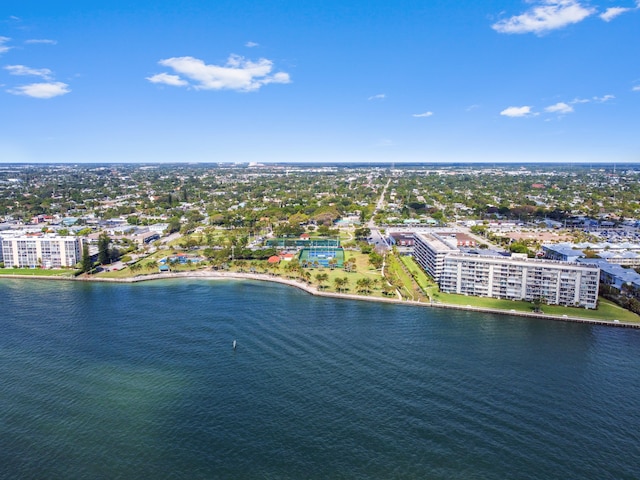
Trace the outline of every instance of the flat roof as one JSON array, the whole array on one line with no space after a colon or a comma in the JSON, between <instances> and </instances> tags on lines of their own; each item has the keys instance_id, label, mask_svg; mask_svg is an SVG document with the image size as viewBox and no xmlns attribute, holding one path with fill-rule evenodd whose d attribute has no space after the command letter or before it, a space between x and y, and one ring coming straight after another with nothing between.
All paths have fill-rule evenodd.
<instances>
[{"instance_id":1,"label":"flat roof","mask_svg":"<svg viewBox=\"0 0 640 480\"><path fill-rule=\"evenodd\" d=\"M458 251L458 249L446 243L439 235L428 233L417 233L415 237L421 237L431 248L437 252L442 252L442 253Z\"/></svg>"}]
</instances>

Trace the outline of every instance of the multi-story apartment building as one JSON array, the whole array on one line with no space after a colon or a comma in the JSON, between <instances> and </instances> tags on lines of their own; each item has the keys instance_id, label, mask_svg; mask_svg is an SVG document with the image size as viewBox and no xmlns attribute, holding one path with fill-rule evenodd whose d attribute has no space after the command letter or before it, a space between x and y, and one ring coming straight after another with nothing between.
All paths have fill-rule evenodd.
<instances>
[{"instance_id":1,"label":"multi-story apartment building","mask_svg":"<svg viewBox=\"0 0 640 480\"><path fill-rule=\"evenodd\" d=\"M548 260L529 259L524 255L515 254L511 256L466 254L456 250L451 250L443 254L442 246L437 238L434 249L433 236L416 235L415 257L417 262L436 280L442 292L478 296L529 301L540 299L550 304L596 308L599 284L600 270L597 265L572 263Z\"/></svg>"},{"instance_id":2,"label":"multi-story apartment building","mask_svg":"<svg viewBox=\"0 0 640 480\"><path fill-rule=\"evenodd\" d=\"M449 254L458 251L455 243L435 233L423 233L421 234L415 234L415 239L413 255L419 265L432 277L438 282L443 269L445 257Z\"/></svg>"},{"instance_id":3,"label":"multi-story apartment building","mask_svg":"<svg viewBox=\"0 0 640 480\"><path fill-rule=\"evenodd\" d=\"M3 237L0 242L2 253L2 260L7 267L31 268L40 267L50 268L73 267L81 260L81 239L77 237L33 236L21 235L23 236Z\"/></svg>"}]
</instances>

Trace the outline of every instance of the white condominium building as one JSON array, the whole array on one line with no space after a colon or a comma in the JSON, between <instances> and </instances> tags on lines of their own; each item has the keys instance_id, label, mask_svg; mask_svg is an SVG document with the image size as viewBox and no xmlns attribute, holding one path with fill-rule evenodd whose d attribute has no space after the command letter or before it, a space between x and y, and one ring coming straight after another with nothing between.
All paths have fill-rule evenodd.
<instances>
[{"instance_id":1,"label":"white condominium building","mask_svg":"<svg viewBox=\"0 0 640 480\"><path fill-rule=\"evenodd\" d=\"M81 259L81 239L77 237L35 236L26 236L1 237L2 260L6 267L30 268L43 267L47 268L74 267Z\"/></svg>"},{"instance_id":2,"label":"white condominium building","mask_svg":"<svg viewBox=\"0 0 640 480\"><path fill-rule=\"evenodd\" d=\"M523 254L510 256L494 255L465 254L457 250L451 250L444 255L440 255L441 249L430 247L431 238L416 234L415 253L416 261L437 281L442 292L496 298L531 301L538 298L549 304L590 308L597 308L600 269L597 265L581 264L548 260L529 259ZM431 274L430 270L434 270L436 275Z\"/></svg>"},{"instance_id":3,"label":"white condominium building","mask_svg":"<svg viewBox=\"0 0 640 480\"><path fill-rule=\"evenodd\" d=\"M415 234L414 252L413 255L419 265L421 265L425 272L438 281L443 269L445 257L451 253L459 251L457 247L454 243L439 235L434 233L425 233L421 234Z\"/></svg>"},{"instance_id":4,"label":"white condominium building","mask_svg":"<svg viewBox=\"0 0 640 480\"><path fill-rule=\"evenodd\" d=\"M549 304L590 308L596 308L598 292L600 271L598 267L593 265L577 264L554 261L530 259L517 256L509 257L484 256L455 253L448 256L445 260L439 284L442 292L508 299L520 299L531 301L538 298Z\"/></svg>"}]
</instances>

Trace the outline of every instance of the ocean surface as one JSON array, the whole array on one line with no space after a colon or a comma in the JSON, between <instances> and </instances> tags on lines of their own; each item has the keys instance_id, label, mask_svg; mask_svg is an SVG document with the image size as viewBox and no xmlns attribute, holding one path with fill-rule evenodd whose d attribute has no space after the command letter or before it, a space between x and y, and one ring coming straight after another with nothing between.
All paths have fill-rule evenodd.
<instances>
[{"instance_id":1,"label":"ocean surface","mask_svg":"<svg viewBox=\"0 0 640 480\"><path fill-rule=\"evenodd\" d=\"M296 289L269 283L220 280L175 280L123 285L0 279L0 479L636 479L640 478L640 331L484 314L314 297Z\"/></svg>"}]
</instances>

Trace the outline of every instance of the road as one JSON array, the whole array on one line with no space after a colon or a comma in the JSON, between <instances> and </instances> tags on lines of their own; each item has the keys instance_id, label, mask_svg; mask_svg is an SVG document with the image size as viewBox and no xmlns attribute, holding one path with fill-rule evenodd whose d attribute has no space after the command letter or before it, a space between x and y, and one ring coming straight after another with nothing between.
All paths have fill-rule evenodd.
<instances>
[{"instance_id":1,"label":"road","mask_svg":"<svg viewBox=\"0 0 640 480\"><path fill-rule=\"evenodd\" d=\"M377 213L384 208L386 192L391 180L390 178L385 185L376 206L371 218L368 222L367 225L371 232L370 236L372 244L376 246L386 250L390 248L390 247L385 238L381 233L379 229L375 223L374 218Z\"/></svg>"}]
</instances>

